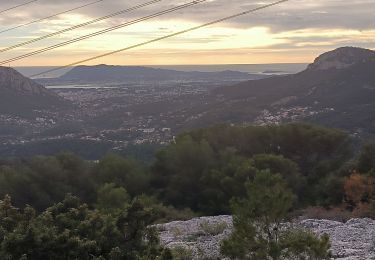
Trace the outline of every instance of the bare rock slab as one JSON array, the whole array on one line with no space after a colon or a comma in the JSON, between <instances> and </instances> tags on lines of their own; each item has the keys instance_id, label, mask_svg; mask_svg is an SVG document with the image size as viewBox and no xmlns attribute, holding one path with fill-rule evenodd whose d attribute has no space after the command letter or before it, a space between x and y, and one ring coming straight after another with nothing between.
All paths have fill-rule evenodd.
<instances>
[{"instance_id":1,"label":"bare rock slab","mask_svg":"<svg viewBox=\"0 0 375 260\"><path fill-rule=\"evenodd\" d=\"M172 249L177 248L182 248L191 253L192 259L224 259L220 254L220 247L221 241L229 236L233 229L233 222L231 216L218 216L214 217L206 217L196 218L186 221L177 221L155 226L159 231L161 243L165 246ZM351 219L345 223L328 220L307 219L299 222L298 225L304 228L309 229L319 235L326 234L330 235L332 259L353 260L368 260L375 259L375 221L371 219Z\"/></svg>"}]
</instances>

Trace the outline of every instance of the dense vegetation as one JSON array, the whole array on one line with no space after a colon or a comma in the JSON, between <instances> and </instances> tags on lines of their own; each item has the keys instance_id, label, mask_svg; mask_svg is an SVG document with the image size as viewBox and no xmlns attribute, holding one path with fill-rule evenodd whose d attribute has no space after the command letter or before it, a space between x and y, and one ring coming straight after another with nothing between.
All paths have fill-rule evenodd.
<instances>
[{"instance_id":1,"label":"dense vegetation","mask_svg":"<svg viewBox=\"0 0 375 260\"><path fill-rule=\"evenodd\" d=\"M254 180L246 183L246 188L247 194L245 198L232 201L234 220L234 231L228 239L224 240L222 247L222 253L232 259L247 259L251 260L264 259L270 259L274 260L285 259L329 259L329 238L326 234L320 238L310 232L293 227L286 228L283 226L287 221L288 212L292 209L294 198L293 192L287 186L281 175L274 175L267 171L261 171L256 174Z\"/></svg>"},{"instance_id":2,"label":"dense vegetation","mask_svg":"<svg viewBox=\"0 0 375 260\"><path fill-rule=\"evenodd\" d=\"M162 145L156 144L129 145L125 148L121 148L121 150L113 150L112 144L106 141L99 141L101 142L86 140L77 140L69 138L64 138L60 139L55 139L37 142L32 142L24 144L19 144L15 145L11 144L2 144L0 147L0 157L8 158L12 156L17 158L21 157L32 157L36 154L53 155L60 153L63 151L74 151L74 154L79 156L88 160L96 160L105 156L110 152L114 152L120 155L146 162L152 161L154 158L154 153L162 147ZM13 135L24 130L13 126L9 127L1 125L0 134L7 135Z\"/></svg>"},{"instance_id":3,"label":"dense vegetation","mask_svg":"<svg viewBox=\"0 0 375 260\"><path fill-rule=\"evenodd\" d=\"M258 127L238 127L220 126L208 129L197 130L181 136L172 144L157 155L157 160L152 168L153 174L152 186L156 188L159 196L169 203L178 206L182 205L207 214L220 214L229 212L229 200L234 196L241 196L245 195L244 183L253 178L256 171L269 169L272 173L278 173L282 175L299 198L298 206L321 204L329 205L341 202L343 193L342 183L343 177L349 173L346 164L352 157L351 144L349 137L344 133L337 130L329 129L309 125L291 124L282 126Z\"/></svg>"},{"instance_id":4,"label":"dense vegetation","mask_svg":"<svg viewBox=\"0 0 375 260\"><path fill-rule=\"evenodd\" d=\"M314 217L375 216L375 144L365 144L360 154L356 155L351 137L338 130L303 124L290 124L279 126L255 127L218 126L182 134L171 144L158 152L151 166L116 155L109 155L97 162L89 162L70 154L62 154L52 157L37 156L29 159L0 160L0 195L2 199L0 234L1 258L22 258L21 251L31 259L49 259L42 256L58 243L70 243L75 249L70 257L82 259L88 255L109 259L116 254L122 259L140 259L152 254L168 258L170 253L159 247L156 238L146 226L155 223L188 218L198 215L235 214L241 224L241 205L249 203L256 198L251 188L266 175L266 182L276 178L293 200L288 201L277 221L283 221L291 214L308 214ZM287 239L273 245L277 249L294 246L290 241L303 239L315 247L326 248L328 241L318 240L314 235L297 232L284 234ZM84 225L100 225L93 235ZM317 253L305 244L303 253ZM135 235L138 240L124 241L130 234ZM133 234L128 226L135 226L139 235ZM107 244L100 239L109 239L111 244ZM60 248L62 255L65 248ZM275 209L267 209L272 213ZM301 252L295 249L294 253Z\"/></svg>"},{"instance_id":5,"label":"dense vegetation","mask_svg":"<svg viewBox=\"0 0 375 260\"><path fill-rule=\"evenodd\" d=\"M100 210L90 210L86 204L82 204L77 197L69 195L60 203L56 204L39 214L29 206L21 210L14 207L11 203L11 199L8 195L0 204L0 242L1 246L0 259L59 259L63 260L70 259L153 259L167 259L168 251L164 250L159 246L157 235L148 225L152 223L153 212L145 208L140 201L135 200L115 214L107 214Z\"/></svg>"}]
</instances>

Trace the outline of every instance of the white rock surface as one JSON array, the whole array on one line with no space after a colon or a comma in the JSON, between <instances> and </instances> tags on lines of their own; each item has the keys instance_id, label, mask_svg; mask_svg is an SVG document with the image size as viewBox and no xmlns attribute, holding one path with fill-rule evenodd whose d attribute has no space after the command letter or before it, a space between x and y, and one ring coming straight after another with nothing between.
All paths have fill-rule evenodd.
<instances>
[{"instance_id":1,"label":"white rock surface","mask_svg":"<svg viewBox=\"0 0 375 260\"><path fill-rule=\"evenodd\" d=\"M187 221L177 221L159 225L156 226L160 233L161 243L169 248L181 247L190 251L193 255L194 259L223 259L220 255L220 242L225 238L229 236L233 229L232 216L218 216L216 217L205 217L197 218ZM331 252L334 259L357 260L368 260L375 259L375 221L371 219L352 219L345 223L327 220L322 220L308 219L300 222L299 225L305 228L310 229L318 234L329 234L331 241ZM216 232L207 232L207 227L223 226L223 222L227 225L221 234L213 234ZM222 232L222 229L217 230Z\"/></svg>"},{"instance_id":2,"label":"white rock surface","mask_svg":"<svg viewBox=\"0 0 375 260\"><path fill-rule=\"evenodd\" d=\"M344 223L326 220L305 220L300 223L304 228L309 228L318 234L322 234L326 233L330 236L333 259L362 260L366 260L375 259L375 221L370 219L352 219Z\"/></svg>"}]
</instances>

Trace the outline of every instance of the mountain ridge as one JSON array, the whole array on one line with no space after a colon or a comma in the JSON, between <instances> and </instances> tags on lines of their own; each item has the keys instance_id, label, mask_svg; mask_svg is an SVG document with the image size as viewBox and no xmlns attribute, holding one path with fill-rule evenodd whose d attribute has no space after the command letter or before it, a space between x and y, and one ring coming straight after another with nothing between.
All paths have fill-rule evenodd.
<instances>
[{"instance_id":1,"label":"mountain ridge","mask_svg":"<svg viewBox=\"0 0 375 260\"><path fill-rule=\"evenodd\" d=\"M248 79L258 79L266 77L261 75L260 75L228 70L217 72L182 71L167 69L145 67L143 66L127 66L113 65L99 64L101 65L89 66L85 66L83 65L75 67L71 70L58 78L56 80L74 82L93 82L116 81L143 80L179 80L204 79L231 78L236 78L245 80Z\"/></svg>"}]
</instances>

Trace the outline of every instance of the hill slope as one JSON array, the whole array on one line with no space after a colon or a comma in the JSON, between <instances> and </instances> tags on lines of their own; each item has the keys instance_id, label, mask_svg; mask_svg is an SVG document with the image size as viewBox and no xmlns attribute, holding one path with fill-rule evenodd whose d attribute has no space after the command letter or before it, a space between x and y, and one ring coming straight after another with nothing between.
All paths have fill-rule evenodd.
<instances>
[{"instance_id":1,"label":"hill slope","mask_svg":"<svg viewBox=\"0 0 375 260\"><path fill-rule=\"evenodd\" d=\"M0 114L22 115L31 114L33 110L52 109L56 109L64 107L68 105L68 102L64 100L52 92L28 78L25 77L12 68L0 67Z\"/></svg>"},{"instance_id":2,"label":"hill slope","mask_svg":"<svg viewBox=\"0 0 375 260\"><path fill-rule=\"evenodd\" d=\"M232 122L245 122L278 123L286 121L292 121L297 119L322 123L330 126L343 128L353 131L364 131L375 134L375 51L349 47L344 47L321 55L304 71L293 75L281 76L253 81L248 81L232 86L216 89L212 94L218 102L212 104L209 108L205 108L207 116L200 121L216 119L217 121Z\"/></svg>"}]
</instances>

